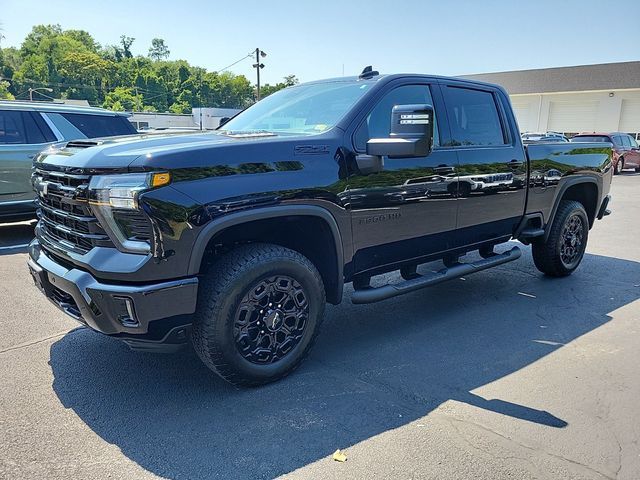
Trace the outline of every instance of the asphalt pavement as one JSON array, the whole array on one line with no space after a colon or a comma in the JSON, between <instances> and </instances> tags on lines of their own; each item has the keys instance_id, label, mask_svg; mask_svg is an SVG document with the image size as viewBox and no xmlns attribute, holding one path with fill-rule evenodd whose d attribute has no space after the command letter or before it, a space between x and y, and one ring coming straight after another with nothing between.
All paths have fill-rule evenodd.
<instances>
[{"instance_id":1,"label":"asphalt pavement","mask_svg":"<svg viewBox=\"0 0 640 480\"><path fill-rule=\"evenodd\" d=\"M190 350L176 355L135 353L119 342L83 328L48 303L35 288L27 270L24 246L32 236L33 224L0 225L0 479L125 479L270 478L282 475L289 478L543 479L640 479L640 175L628 172L614 179L612 215L598 222L590 234L588 253L575 275L564 279L547 279L534 268L528 247L518 261L378 304L358 306L349 303L349 289L342 305L328 307L322 333L310 357L297 372L278 383L255 389L235 389L209 372ZM332 459L333 451L341 448L348 458L343 464Z\"/></svg>"}]
</instances>

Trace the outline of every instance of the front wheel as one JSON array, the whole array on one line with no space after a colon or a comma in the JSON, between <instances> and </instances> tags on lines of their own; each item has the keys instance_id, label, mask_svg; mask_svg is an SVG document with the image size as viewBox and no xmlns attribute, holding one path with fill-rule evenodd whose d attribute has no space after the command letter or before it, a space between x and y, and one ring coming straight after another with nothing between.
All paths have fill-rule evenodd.
<instances>
[{"instance_id":1,"label":"front wheel","mask_svg":"<svg viewBox=\"0 0 640 480\"><path fill-rule=\"evenodd\" d=\"M280 246L261 244L248 244L229 252L212 265L210 272L201 282L196 313L192 331L192 343L197 354L208 367L230 383L240 386L255 386L275 381L285 376L296 368L308 353L319 331L325 304L325 291L321 277L314 265L305 257L299 253Z\"/></svg>"},{"instance_id":2,"label":"front wheel","mask_svg":"<svg viewBox=\"0 0 640 480\"><path fill-rule=\"evenodd\" d=\"M560 277L570 275L579 265L584 255L588 239L589 223L586 212L582 204L576 201L565 201L561 202L555 217L546 241L539 240L532 245L532 251L534 262L538 270L549 276Z\"/></svg>"},{"instance_id":3,"label":"front wheel","mask_svg":"<svg viewBox=\"0 0 640 480\"><path fill-rule=\"evenodd\" d=\"M617 175L621 174L623 169L624 169L624 160L623 158L619 158L614 170L614 174Z\"/></svg>"}]
</instances>

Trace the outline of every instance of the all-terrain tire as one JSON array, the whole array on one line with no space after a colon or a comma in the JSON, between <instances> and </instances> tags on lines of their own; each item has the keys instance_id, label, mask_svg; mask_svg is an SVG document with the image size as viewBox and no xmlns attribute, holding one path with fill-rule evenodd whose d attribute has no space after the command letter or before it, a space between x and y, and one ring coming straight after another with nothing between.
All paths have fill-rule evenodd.
<instances>
[{"instance_id":1,"label":"all-terrain tire","mask_svg":"<svg viewBox=\"0 0 640 480\"><path fill-rule=\"evenodd\" d=\"M533 259L537 269L546 275L554 277L561 277L569 275L578 267L584 255L588 238L589 223L586 211L580 202L564 200L560 204L557 211L548 237L546 241L538 240L532 244Z\"/></svg>"},{"instance_id":2,"label":"all-terrain tire","mask_svg":"<svg viewBox=\"0 0 640 480\"><path fill-rule=\"evenodd\" d=\"M191 338L195 351L206 366L232 384L239 386L255 386L279 380L298 367L311 348L319 331L325 308L325 290L320 274L312 262L298 252L277 245L263 244L248 244L239 247L220 257L211 267L208 274L201 280ZM284 334L284 346L278 343ZM289 336L289 329L296 333Z\"/></svg>"}]
</instances>

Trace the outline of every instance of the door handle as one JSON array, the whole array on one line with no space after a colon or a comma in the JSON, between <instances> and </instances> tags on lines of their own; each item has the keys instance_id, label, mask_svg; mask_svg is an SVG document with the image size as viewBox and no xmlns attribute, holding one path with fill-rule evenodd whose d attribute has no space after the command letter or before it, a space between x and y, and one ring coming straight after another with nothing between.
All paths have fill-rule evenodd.
<instances>
[{"instance_id":1,"label":"door handle","mask_svg":"<svg viewBox=\"0 0 640 480\"><path fill-rule=\"evenodd\" d=\"M506 164L512 168L517 168L523 165L524 162L516 159L513 159Z\"/></svg>"}]
</instances>

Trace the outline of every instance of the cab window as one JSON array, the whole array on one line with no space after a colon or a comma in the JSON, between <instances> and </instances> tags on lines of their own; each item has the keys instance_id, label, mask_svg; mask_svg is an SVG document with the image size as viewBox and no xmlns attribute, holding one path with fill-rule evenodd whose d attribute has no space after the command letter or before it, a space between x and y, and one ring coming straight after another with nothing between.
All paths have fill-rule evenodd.
<instances>
[{"instance_id":1,"label":"cab window","mask_svg":"<svg viewBox=\"0 0 640 480\"><path fill-rule=\"evenodd\" d=\"M376 138L384 138L389 137L391 129L391 115L393 107L397 105L422 104L428 104L433 106L433 101L429 86L425 85L404 85L396 88L385 94L382 98L373 108L367 117L359 126L354 135L354 145L357 151L366 152L366 144L369 139ZM437 121L434 121L434 133L433 146L439 146L439 139Z\"/></svg>"},{"instance_id":2,"label":"cab window","mask_svg":"<svg viewBox=\"0 0 640 480\"><path fill-rule=\"evenodd\" d=\"M506 141L504 131L494 96L491 92L460 87L449 86L444 90L447 111L452 137L451 146L487 146L504 145Z\"/></svg>"},{"instance_id":3,"label":"cab window","mask_svg":"<svg viewBox=\"0 0 640 480\"><path fill-rule=\"evenodd\" d=\"M0 144L27 144L23 118L22 120L21 112L8 110L0 110Z\"/></svg>"}]
</instances>

